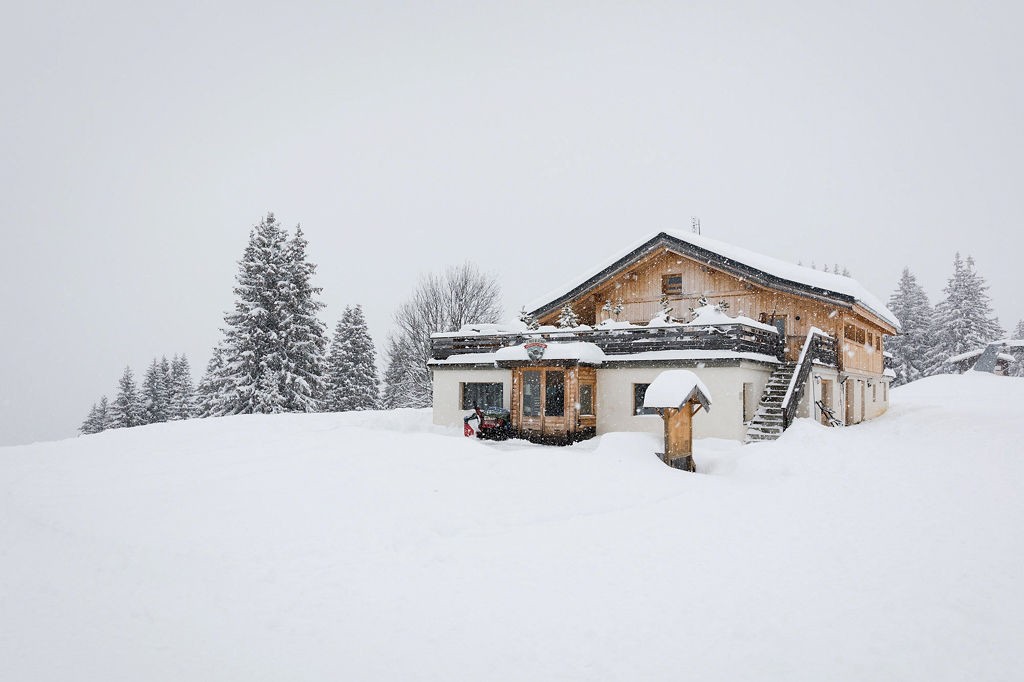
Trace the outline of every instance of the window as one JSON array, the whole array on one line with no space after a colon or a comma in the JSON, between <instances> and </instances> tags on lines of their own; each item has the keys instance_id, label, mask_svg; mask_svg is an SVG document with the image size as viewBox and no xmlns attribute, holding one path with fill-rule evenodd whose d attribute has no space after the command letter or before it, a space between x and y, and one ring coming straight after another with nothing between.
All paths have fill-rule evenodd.
<instances>
[{"instance_id":1,"label":"window","mask_svg":"<svg viewBox=\"0 0 1024 682\"><path fill-rule=\"evenodd\" d=\"M593 398L593 384L581 384L579 387L579 415L594 415Z\"/></svg>"},{"instance_id":2,"label":"window","mask_svg":"<svg viewBox=\"0 0 1024 682\"><path fill-rule=\"evenodd\" d=\"M545 372L545 400L544 415L550 417L564 416L564 372L559 370L549 370Z\"/></svg>"},{"instance_id":3,"label":"window","mask_svg":"<svg viewBox=\"0 0 1024 682\"><path fill-rule=\"evenodd\" d=\"M662 275L662 293L671 296L680 296L682 293L682 275L677 274L673 275Z\"/></svg>"},{"instance_id":4,"label":"window","mask_svg":"<svg viewBox=\"0 0 1024 682\"><path fill-rule=\"evenodd\" d=\"M644 398L647 390L650 384L633 384L633 415L642 415L657 414L657 408L644 408Z\"/></svg>"},{"instance_id":5,"label":"window","mask_svg":"<svg viewBox=\"0 0 1024 682\"><path fill-rule=\"evenodd\" d=\"M468 382L462 384L462 390L461 401L463 410L473 409L474 404L480 407L503 407L503 383L482 383Z\"/></svg>"},{"instance_id":6,"label":"window","mask_svg":"<svg viewBox=\"0 0 1024 682\"><path fill-rule=\"evenodd\" d=\"M540 417L540 412L541 398L540 394L541 382L541 372L536 370L528 370L523 372L523 417Z\"/></svg>"},{"instance_id":7,"label":"window","mask_svg":"<svg viewBox=\"0 0 1024 682\"><path fill-rule=\"evenodd\" d=\"M872 383L872 399L873 403L878 401L877 390L878 386L878 382L877 381Z\"/></svg>"},{"instance_id":8,"label":"window","mask_svg":"<svg viewBox=\"0 0 1024 682\"><path fill-rule=\"evenodd\" d=\"M863 344L866 343L866 331L863 329L851 324L846 324L844 327L844 337L853 341L858 342Z\"/></svg>"}]
</instances>

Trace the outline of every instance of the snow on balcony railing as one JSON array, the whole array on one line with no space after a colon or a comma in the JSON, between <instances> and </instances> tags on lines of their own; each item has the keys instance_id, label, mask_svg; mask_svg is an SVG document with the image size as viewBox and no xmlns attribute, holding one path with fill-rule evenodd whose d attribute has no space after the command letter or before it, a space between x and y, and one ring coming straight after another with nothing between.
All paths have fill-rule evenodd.
<instances>
[{"instance_id":1,"label":"snow on balcony railing","mask_svg":"<svg viewBox=\"0 0 1024 682\"><path fill-rule=\"evenodd\" d=\"M715 350L754 353L781 358L784 343L775 327L742 317L731 317L719 311L699 309L693 321L683 323L667 320L659 316L646 325L607 320L594 327L561 328L546 326L531 330L520 324L468 325L457 332L432 334L432 359L442 360L454 355L493 352L505 347L519 345L529 341L593 343L608 355L631 354L649 351L676 350Z\"/></svg>"}]
</instances>

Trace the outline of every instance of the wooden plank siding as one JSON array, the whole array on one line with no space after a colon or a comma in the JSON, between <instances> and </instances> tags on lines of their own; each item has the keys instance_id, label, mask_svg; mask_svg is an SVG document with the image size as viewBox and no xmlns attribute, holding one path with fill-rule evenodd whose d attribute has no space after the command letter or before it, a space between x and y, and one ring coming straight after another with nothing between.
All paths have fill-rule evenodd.
<instances>
[{"instance_id":1,"label":"wooden plank siding","mask_svg":"<svg viewBox=\"0 0 1024 682\"><path fill-rule=\"evenodd\" d=\"M682 282L682 294L668 297L674 318L689 319L691 309L697 307L699 299L704 295L710 303L728 302L730 315L740 315L767 322L774 316L786 320L786 359L796 361L811 326L822 329L840 342L840 365L842 369L860 370L880 374L883 370L883 334L892 332L878 317L856 304L851 309L805 297L774 290L754 282L750 282L668 249L662 249L649 255L589 292L584 292L572 302L582 324L594 325L610 316L600 308L609 300L614 304L621 301L623 310L617 319L643 325L659 314L662 295L662 278L666 275L680 275ZM847 323L864 330L864 341L845 338L844 331ZM557 324L558 310L538 320L543 324Z\"/></svg>"}]
</instances>

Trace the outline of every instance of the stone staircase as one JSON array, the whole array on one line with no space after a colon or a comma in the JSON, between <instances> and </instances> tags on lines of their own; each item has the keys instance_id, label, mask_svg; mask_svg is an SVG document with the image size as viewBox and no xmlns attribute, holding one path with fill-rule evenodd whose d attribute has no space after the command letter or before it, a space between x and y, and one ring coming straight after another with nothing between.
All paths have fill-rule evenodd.
<instances>
[{"instance_id":1,"label":"stone staircase","mask_svg":"<svg viewBox=\"0 0 1024 682\"><path fill-rule=\"evenodd\" d=\"M782 403L793 375L796 370L796 363L782 363L773 371L766 385L756 413L748 425L745 442L769 441L778 439L784 431L783 411Z\"/></svg>"}]
</instances>

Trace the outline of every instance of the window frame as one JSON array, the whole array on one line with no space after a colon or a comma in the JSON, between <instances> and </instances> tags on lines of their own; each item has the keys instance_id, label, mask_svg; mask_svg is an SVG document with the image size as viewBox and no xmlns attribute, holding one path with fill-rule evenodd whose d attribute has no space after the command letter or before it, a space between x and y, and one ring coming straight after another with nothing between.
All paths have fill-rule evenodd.
<instances>
[{"instance_id":1,"label":"window frame","mask_svg":"<svg viewBox=\"0 0 1024 682\"><path fill-rule=\"evenodd\" d=\"M468 382L460 382L460 403L462 410L473 410L473 396L466 390L470 387L476 387L477 397L479 407L496 407L504 409L504 382ZM480 393L486 396L488 391L482 387L489 387L492 396L496 388L498 403L489 402L487 398L481 398Z\"/></svg>"},{"instance_id":2,"label":"window frame","mask_svg":"<svg viewBox=\"0 0 1024 682\"><path fill-rule=\"evenodd\" d=\"M544 397L543 416L553 418L565 416L566 400L565 402L567 384L565 370L544 370L543 385L542 393ZM558 413L553 412L553 405L561 404ZM553 384L550 380L554 376L559 378Z\"/></svg>"},{"instance_id":3,"label":"window frame","mask_svg":"<svg viewBox=\"0 0 1024 682\"><path fill-rule=\"evenodd\" d=\"M658 415L657 408L647 408L643 407L643 400L650 383L638 382L632 382L632 416L643 416ZM643 395L638 396L637 389L643 385Z\"/></svg>"},{"instance_id":4,"label":"window frame","mask_svg":"<svg viewBox=\"0 0 1024 682\"><path fill-rule=\"evenodd\" d=\"M662 295L680 297L683 292L682 274L676 274L671 273L662 275L661 288ZM678 279L678 287L671 280Z\"/></svg>"},{"instance_id":5,"label":"window frame","mask_svg":"<svg viewBox=\"0 0 1024 682\"><path fill-rule=\"evenodd\" d=\"M578 402L578 412L579 416L591 417L596 416L594 389L596 384L588 382L584 383L582 381L579 385ZM589 396L589 401L590 405L589 410L584 410L584 403L583 401L584 389L587 389Z\"/></svg>"},{"instance_id":6,"label":"window frame","mask_svg":"<svg viewBox=\"0 0 1024 682\"><path fill-rule=\"evenodd\" d=\"M520 397L522 409L522 416L525 418L541 418L543 415L542 403L543 375L542 371L538 369L529 369L522 372L522 378L523 386ZM536 375L536 399L535 403L528 403L528 393L527 389L531 383L528 379L530 375ZM535 414L530 408L536 407Z\"/></svg>"}]
</instances>

